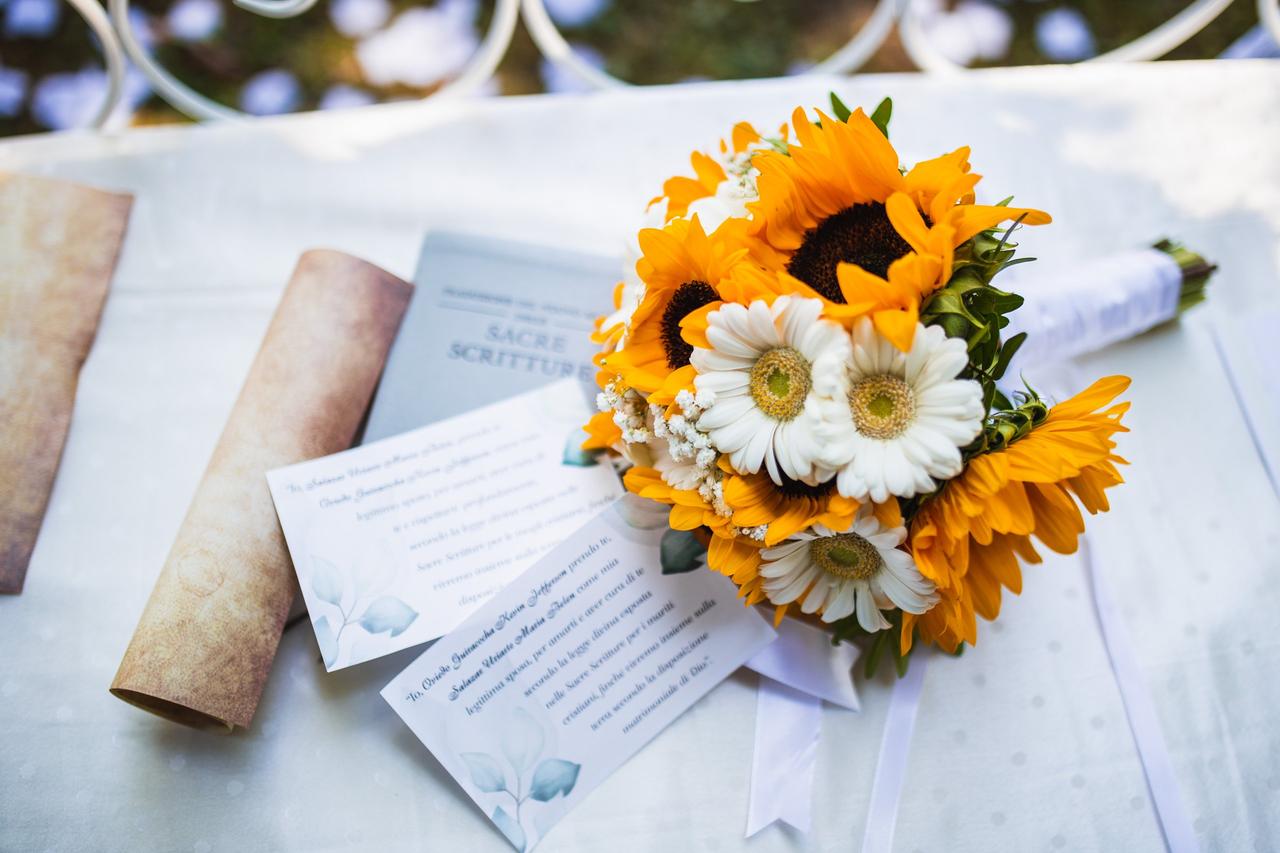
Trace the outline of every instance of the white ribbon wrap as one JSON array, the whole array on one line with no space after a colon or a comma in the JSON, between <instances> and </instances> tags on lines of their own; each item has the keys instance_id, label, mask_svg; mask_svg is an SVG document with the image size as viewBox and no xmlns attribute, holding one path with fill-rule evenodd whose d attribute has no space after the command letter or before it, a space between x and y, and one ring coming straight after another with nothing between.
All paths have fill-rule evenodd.
<instances>
[{"instance_id":1,"label":"white ribbon wrap","mask_svg":"<svg viewBox=\"0 0 1280 853\"><path fill-rule=\"evenodd\" d=\"M796 619L784 619L777 628L778 638L745 664L760 674L746 836L750 837L779 819L802 832L808 832L811 822L813 776L821 730L823 700L854 711L860 708L853 681L852 670L860 651L850 643L832 644L829 633Z\"/></svg>"},{"instance_id":2,"label":"white ribbon wrap","mask_svg":"<svg viewBox=\"0 0 1280 853\"><path fill-rule=\"evenodd\" d=\"M1181 269L1172 256L1155 248L1118 253L1078 265L1066 273L1036 275L1032 265L1015 266L995 279L995 286L1020 294L1026 302L1009 316L1010 324L1001 334L1005 340L1022 331L1029 335L1005 375L1015 386L1021 367L1063 360L1086 354L1135 336L1177 316L1182 279Z\"/></svg>"}]
</instances>

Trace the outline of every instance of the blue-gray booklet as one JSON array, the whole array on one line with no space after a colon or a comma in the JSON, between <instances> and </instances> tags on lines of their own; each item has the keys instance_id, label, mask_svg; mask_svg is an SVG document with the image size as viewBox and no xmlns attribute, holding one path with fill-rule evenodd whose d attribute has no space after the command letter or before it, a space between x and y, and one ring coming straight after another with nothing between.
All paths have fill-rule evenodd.
<instances>
[{"instance_id":1,"label":"blue-gray booklet","mask_svg":"<svg viewBox=\"0 0 1280 853\"><path fill-rule=\"evenodd\" d=\"M611 312L612 289L622 272L619 259L448 232L432 232L424 241L415 278L416 287L374 398L362 442L375 441L483 406L567 377L577 377L593 391L595 368L590 359L598 347L589 340L595 318Z\"/></svg>"}]
</instances>

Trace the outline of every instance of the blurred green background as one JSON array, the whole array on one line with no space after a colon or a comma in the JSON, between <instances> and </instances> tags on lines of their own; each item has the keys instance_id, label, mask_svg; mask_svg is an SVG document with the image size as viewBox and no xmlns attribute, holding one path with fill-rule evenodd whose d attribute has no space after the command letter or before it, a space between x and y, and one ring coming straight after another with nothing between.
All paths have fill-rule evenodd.
<instances>
[{"instance_id":1,"label":"blurred green background","mask_svg":"<svg viewBox=\"0 0 1280 853\"><path fill-rule=\"evenodd\" d=\"M270 20L238 9L225 0L135 0L131 17L137 37L179 78L211 98L258 115L421 97L456 75L479 44L492 15L493 0L322 0L301 18ZM634 83L761 77L798 73L835 50L856 32L874 8L872 0L546 0L547 9L575 50L586 61ZM931 44L955 61L975 66L1078 61L1133 40L1182 10L1189 0L1069 0L925 0L918 7ZM98 51L88 28L63 0L0 0L0 136L81 126L91 118L106 86ZM487 92L493 94L575 91L584 87L542 58L522 26ZM1255 3L1238 0L1216 21L1169 56L1173 59L1217 57L1257 25ZM186 120L153 94L136 69L126 83L126 102L115 122L140 124ZM896 71L914 68L894 34L862 70Z\"/></svg>"}]
</instances>

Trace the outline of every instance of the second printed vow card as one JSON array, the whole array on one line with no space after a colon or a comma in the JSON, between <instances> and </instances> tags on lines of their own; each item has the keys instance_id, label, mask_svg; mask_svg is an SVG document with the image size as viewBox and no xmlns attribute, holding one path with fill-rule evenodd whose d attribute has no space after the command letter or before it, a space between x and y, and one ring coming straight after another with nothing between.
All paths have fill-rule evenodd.
<instances>
[{"instance_id":1,"label":"second printed vow card","mask_svg":"<svg viewBox=\"0 0 1280 853\"><path fill-rule=\"evenodd\" d=\"M692 704L775 638L773 630L754 609L744 607L731 581L706 569L663 575L659 553L667 515L629 496L596 516L415 661L381 692L387 701L518 850L528 850L579 801Z\"/></svg>"},{"instance_id":2,"label":"second printed vow card","mask_svg":"<svg viewBox=\"0 0 1280 853\"><path fill-rule=\"evenodd\" d=\"M613 501L623 491L614 470L579 451L589 409L578 381L567 380L409 432L329 456L268 472L269 485L327 669L332 671L443 636L570 533Z\"/></svg>"}]
</instances>

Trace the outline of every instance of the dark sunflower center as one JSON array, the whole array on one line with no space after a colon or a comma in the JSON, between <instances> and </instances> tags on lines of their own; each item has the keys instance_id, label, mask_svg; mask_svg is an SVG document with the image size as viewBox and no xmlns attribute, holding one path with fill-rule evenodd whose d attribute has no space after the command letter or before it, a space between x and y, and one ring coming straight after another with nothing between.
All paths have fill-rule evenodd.
<instances>
[{"instance_id":1,"label":"dark sunflower center","mask_svg":"<svg viewBox=\"0 0 1280 853\"><path fill-rule=\"evenodd\" d=\"M787 271L833 302L844 303L837 279L837 265L842 262L850 262L877 276L886 277L889 265L909 252L910 247L895 230L888 217L884 204L874 202L854 205L830 217L806 232L802 243L788 263Z\"/></svg>"},{"instance_id":2,"label":"dark sunflower center","mask_svg":"<svg viewBox=\"0 0 1280 853\"><path fill-rule=\"evenodd\" d=\"M669 367L674 370L689 365L693 347L682 339L680 332L680 322L692 312L719 299L718 293L708 284L701 281L690 281L680 285L672 295L663 313L661 320L661 335Z\"/></svg>"},{"instance_id":3,"label":"dark sunflower center","mask_svg":"<svg viewBox=\"0 0 1280 853\"><path fill-rule=\"evenodd\" d=\"M807 498L818 499L828 496L835 489L836 481L834 477L823 483L816 485L810 485L800 481L792 479L783 474L782 478L783 482L779 489L780 493L786 498L791 499Z\"/></svg>"}]
</instances>

